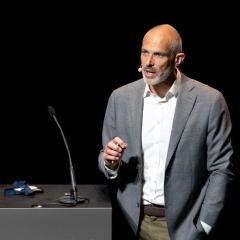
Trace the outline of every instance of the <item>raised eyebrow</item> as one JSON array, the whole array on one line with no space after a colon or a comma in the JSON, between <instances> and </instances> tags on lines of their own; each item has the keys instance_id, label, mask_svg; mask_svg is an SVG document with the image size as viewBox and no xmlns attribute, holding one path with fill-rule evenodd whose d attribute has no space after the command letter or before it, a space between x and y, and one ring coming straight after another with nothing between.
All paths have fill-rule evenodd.
<instances>
[{"instance_id":1,"label":"raised eyebrow","mask_svg":"<svg viewBox=\"0 0 240 240\"><path fill-rule=\"evenodd\" d=\"M141 49L141 52L143 53L150 52L145 49Z\"/></svg>"},{"instance_id":2,"label":"raised eyebrow","mask_svg":"<svg viewBox=\"0 0 240 240\"><path fill-rule=\"evenodd\" d=\"M158 56L165 56L169 55L165 52L164 52L158 51L160 52L153 52L153 55ZM151 53L149 51L145 49L141 49L141 53Z\"/></svg>"},{"instance_id":3,"label":"raised eyebrow","mask_svg":"<svg viewBox=\"0 0 240 240\"><path fill-rule=\"evenodd\" d=\"M166 56L169 55L165 52L154 52L153 54L157 56Z\"/></svg>"}]
</instances>

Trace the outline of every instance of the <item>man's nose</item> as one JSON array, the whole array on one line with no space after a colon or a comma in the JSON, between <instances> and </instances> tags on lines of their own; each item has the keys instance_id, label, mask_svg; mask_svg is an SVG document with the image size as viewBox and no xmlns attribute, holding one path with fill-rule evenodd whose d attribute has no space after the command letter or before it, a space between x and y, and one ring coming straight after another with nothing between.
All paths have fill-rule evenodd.
<instances>
[{"instance_id":1,"label":"man's nose","mask_svg":"<svg viewBox=\"0 0 240 240\"><path fill-rule=\"evenodd\" d=\"M154 64L154 60L152 55L150 55L146 60L146 65L149 66L153 66Z\"/></svg>"}]
</instances>

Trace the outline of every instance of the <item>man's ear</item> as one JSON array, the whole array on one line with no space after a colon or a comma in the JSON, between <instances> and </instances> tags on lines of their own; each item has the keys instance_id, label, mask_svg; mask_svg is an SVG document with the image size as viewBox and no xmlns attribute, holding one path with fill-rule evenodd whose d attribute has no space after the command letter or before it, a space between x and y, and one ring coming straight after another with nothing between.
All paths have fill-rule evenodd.
<instances>
[{"instance_id":1,"label":"man's ear","mask_svg":"<svg viewBox=\"0 0 240 240\"><path fill-rule=\"evenodd\" d=\"M177 55L176 53L175 59L175 63L176 67L180 66L180 64L184 61L185 57L185 54L183 53L178 53Z\"/></svg>"}]
</instances>

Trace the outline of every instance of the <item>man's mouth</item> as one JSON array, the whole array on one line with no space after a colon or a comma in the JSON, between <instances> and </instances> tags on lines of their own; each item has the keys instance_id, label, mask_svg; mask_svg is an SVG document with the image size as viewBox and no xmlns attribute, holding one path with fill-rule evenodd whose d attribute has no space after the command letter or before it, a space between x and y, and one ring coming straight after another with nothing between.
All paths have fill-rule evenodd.
<instances>
[{"instance_id":1,"label":"man's mouth","mask_svg":"<svg viewBox=\"0 0 240 240\"><path fill-rule=\"evenodd\" d=\"M144 73L146 78L151 78L149 79L154 78L156 77L156 71L155 71L152 69L144 69Z\"/></svg>"}]
</instances>

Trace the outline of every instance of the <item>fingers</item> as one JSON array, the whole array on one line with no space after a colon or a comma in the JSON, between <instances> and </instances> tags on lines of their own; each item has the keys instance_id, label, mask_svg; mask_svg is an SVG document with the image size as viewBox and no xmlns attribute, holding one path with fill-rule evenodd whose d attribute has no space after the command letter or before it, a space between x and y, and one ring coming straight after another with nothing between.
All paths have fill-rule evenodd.
<instances>
[{"instance_id":1,"label":"fingers","mask_svg":"<svg viewBox=\"0 0 240 240\"><path fill-rule=\"evenodd\" d=\"M108 149L110 148L105 148L104 152L105 156L105 160L119 160L121 158L122 154L119 152L114 150Z\"/></svg>"},{"instance_id":2,"label":"fingers","mask_svg":"<svg viewBox=\"0 0 240 240\"><path fill-rule=\"evenodd\" d=\"M127 144L121 139L119 137L115 137L114 139L107 143L104 149L103 158L104 160L117 161L121 159L122 158L123 150L127 148Z\"/></svg>"},{"instance_id":3,"label":"fingers","mask_svg":"<svg viewBox=\"0 0 240 240\"><path fill-rule=\"evenodd\" d=\"M127 148L127 143L126 143L121 139L119 137L115 137L112 141L114 144L122 148L123 149Z\"/></svg>"}]
</instances>

